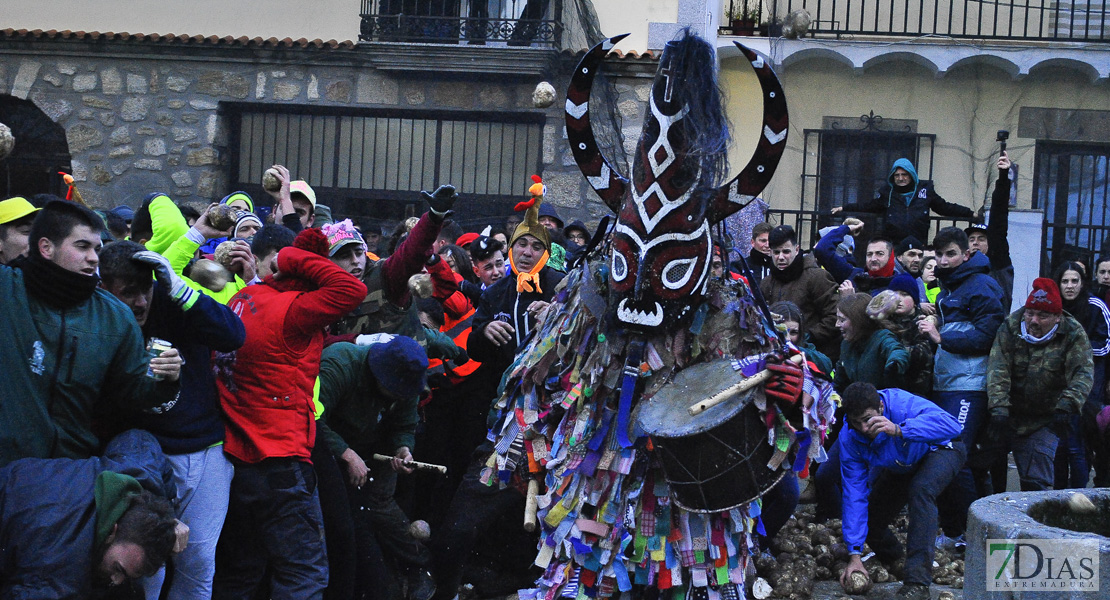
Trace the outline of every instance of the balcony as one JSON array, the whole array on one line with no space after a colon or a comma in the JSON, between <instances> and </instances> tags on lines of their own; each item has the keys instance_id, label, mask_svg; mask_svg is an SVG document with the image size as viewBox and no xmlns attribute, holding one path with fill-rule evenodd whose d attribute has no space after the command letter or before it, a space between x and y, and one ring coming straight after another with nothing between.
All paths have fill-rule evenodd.
<instances>
[{"instance_id":1,"label":"balcony","mask_svg":"<svg viewBox=\"0 0 1110 600\"><path fill-rule=\"evenodd\" d=\"M418 43L482 45L546 48L558 49L562 30L560 19L562 1L556 0L362 0L360 41L380 41Z\"/></svg>"},{"instance_id":2,"label":"balcony","mask_svg":"<svg viewBox=\"0 0 1110 600\"><path fill-rule=\"evenodd\" d=\"M992 40L1110 43L1110 0L724 0L723 24L736 35L751 35L779 22L794 10L805 9L812 20L806 35L819 38L887 36L908 37L930 36Z\"/></svg>"},{"instance_id":3,"label":"balcony","mask_svg":"<svg viewBox=\"0 0 1110 600\"><path fill-rule=\"evenodd\" d=\"M563 0L362 0L359 42L371 48L371 61L377 69L399 73L444 73L447 64L451 73L495 75L505 77L536 77L548 72L560 49L569 41L562 15Z\"/></svg>"}]
</instances>

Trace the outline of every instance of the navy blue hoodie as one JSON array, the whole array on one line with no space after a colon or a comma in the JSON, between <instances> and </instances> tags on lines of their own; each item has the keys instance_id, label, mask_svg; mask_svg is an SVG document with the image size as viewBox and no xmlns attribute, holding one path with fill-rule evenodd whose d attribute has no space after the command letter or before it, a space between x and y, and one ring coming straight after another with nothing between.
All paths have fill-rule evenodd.
<instances>
[{"instance_id":1,"label":"navy blue hoodie","mask_svg":"<svg viewBox=\"0 0 1110 600\"><path fill-rule=\"evenodd\" d=\"M226 306L201 293L189 311L183 311L164 294L157 283L148 319L142 330L146 338L157 337L170 342L180 351L184 361L180 378L180 392L176 401L135 414L128 426L147 430L155 435L166 454L184 454L196 452L223 441L225 428L210 358L213 350L228 353L238 349L246 341L243 322Z\"/></svg>"}]
</instances>

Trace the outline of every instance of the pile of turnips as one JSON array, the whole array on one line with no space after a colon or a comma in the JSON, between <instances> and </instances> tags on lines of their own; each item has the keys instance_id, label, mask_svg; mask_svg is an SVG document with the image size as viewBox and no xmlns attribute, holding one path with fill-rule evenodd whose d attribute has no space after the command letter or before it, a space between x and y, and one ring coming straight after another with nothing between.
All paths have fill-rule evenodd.
<instances>
[{"instance_id":1,"label":"pile of turnips","mask_svg":"<svg viewBox=\"0 0 1110 600\"><path fill-rule=\"evenodd\" d=\"M812 597L815 583L821 581L838 581L849 559L847 546L843 543L840 519L833 519L820 524L813 520L813 506L802 506L770 543L768 548L753 558L755 576L751 578L750 595L758 600L781 598L792 600L807 600ZM865 595L873 585L899 581L904 560L886 566L874 555L864 561L869 575L855 574L856 578L847 582L846 594ZM936 549L934 559L933 570L934 584L962 589L964 562L962 556L951 554L943 549ZM895 520L894 533L901 543L905 544L907 520L904 515ZM870 555L870 547L864 545L864 556Z\"/></svg>"}]
</instances>

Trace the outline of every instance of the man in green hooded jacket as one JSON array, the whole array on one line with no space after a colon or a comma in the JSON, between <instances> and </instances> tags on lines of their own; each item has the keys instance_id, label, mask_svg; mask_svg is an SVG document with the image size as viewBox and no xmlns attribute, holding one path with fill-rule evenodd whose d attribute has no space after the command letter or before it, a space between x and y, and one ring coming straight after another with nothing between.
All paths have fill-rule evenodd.
<instances>
[{"instance_id":1,"label":"man in green hooded jacket","mask_svg":"<svg viewBox=\"0 0 1110 600\"><path fill-rule=\"evenodd\" d=\"M147 353L141 331L130 309L108 292L98 288L97 266L103 220L89 209L70 202L57 200L47 204L35 219L29 236L30 254L0 268L0 364L5 365L0 371L0 466L20 458L86 458L99 452L98 423L108 423L120 412L146 409L172 402L177 397L181 358L175 348L153 358Z\"/></svg>"}]
</instances>

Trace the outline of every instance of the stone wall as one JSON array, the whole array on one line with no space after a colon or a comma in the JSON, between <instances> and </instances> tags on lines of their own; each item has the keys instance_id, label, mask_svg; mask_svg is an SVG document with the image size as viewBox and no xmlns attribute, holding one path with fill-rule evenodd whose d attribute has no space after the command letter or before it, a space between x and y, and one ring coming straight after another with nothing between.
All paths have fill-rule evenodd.
<instances>
[{"instance_id":1,"label":"stone wall","mask_svg":"<svg viewBox=\"0 0 1110 600\"><path fill-rule=\"evenodd\" d=\"M172 53L153 45L144 52L128 47L126 55L101 49L81 54L60 43L56 52L48 45L26 53L0 47L0 92L32 100L48 117L66 128L74 176L85 198L94 206L136 205L151 191L164 191L180 202L200 205L228 194L229 162L228 131L218 106L226 101L333 106L522 111L533 111L531 92L540 78L509 78L480 75L452 76L448 67L442 77L405 77L373 69L362 48L340 51L326 47L263 51L255 49L247 60L238 53L224 57L210 51L201 57L179 49ZM576 217L594 223L607 211L583 181L566 144L562 101L545 110L543 161L550 197L568 222ZM636 142L649 80L640 73L619 84L620 106L630 144ZM574 63L564 60L550 79L561 95L566 85L564 75ZM525 194L528 173L521 173L521 195Z\"/></svg>"}]
</instances>

